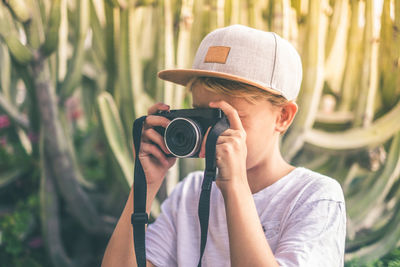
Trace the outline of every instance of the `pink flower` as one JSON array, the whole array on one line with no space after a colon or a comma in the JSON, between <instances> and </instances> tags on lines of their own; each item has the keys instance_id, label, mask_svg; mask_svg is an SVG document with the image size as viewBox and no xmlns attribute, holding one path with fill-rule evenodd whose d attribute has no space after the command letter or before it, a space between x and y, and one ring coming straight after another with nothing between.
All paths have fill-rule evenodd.
<instances>
[{"instance_id":1,"label":"pink flower","mask_svg":"<svg viewBox=\"0 0 400 267\"><path fill-rule=\"evenodd\" d=\"M36 134L32 132L28 132L28 137L31 142L34 143L38 142L38 138L39 139L37 135L38 134Z\"/></svg>"},{"instance_id":2,"label":"pink flower","mask_svg":"<svg viewBox=\"0 0 400 267\"><path fill-rule=\"evenodd\" d=\"M0 115L0 129L9 127L10 125L10 121L8 116L6 115Z\"/></svg>"},{"instance_id":3,"label":"pink flower","mask_svg":"<svg viewBox=\"0 0 400 267\"><path fill-rule=\"evenodd\" d=\"M83 110L82 109L81 104L78 98L73 96L73 97L68 98L65 103L66 110L67 116L70 121L75 121L79 119L83 114Z\"/></svg>"},{"instance_id":4,"label":"pink flower","mask_svg":"<svg viewBox=\"0 0 400 267\"><path fill-rule=\"evenodd\" d=\"M5 136L0 136L0 146L4 146L4 148L7 144L7 137Z\"/></svg>"},{"instance_id":5,"label":"pink flower","mask_svg":"<svg viewBox=\"0 0 400 267\"><path fill-rule=\"evenodd\" d=\"M32 238L29 242L29 244L28 242L29 247L34 248L38 248L42 246L43 245L43 241L41 237L39 236Z\"/></svg>"}]
</instances>

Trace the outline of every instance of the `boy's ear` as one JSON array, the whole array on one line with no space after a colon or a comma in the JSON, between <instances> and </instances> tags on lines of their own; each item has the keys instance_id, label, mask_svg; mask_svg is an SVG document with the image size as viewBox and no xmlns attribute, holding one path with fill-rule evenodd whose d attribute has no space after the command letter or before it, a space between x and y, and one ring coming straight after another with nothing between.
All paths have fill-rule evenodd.
<instances>
[{"instance_id":1,"label":"boy's ear","mask_svg":"<svg viewBox=\"0 0 400 267\"><path fill-rule=\"evenodd\" d=\"M289 127L293 121L298 109L298 107L296 103L292 101L291 101L280 107L280 113L278 117L277 116L276 130L281 133L284 133Z\"/></svg>"}]
</instances>

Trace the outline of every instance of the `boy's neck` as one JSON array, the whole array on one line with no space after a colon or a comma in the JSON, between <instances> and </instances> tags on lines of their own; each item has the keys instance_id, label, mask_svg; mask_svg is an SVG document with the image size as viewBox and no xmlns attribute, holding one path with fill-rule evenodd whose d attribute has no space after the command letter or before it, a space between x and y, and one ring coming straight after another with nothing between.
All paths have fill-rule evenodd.
<instances>
[{"instance_id":1,"label":"boy's neck","mask_svg":"<svg viewBox=\"0 0 400 267\"><path fill-rule=\"evenodd\" d=\"M281 178L285 176L295 169L295 167L287 163L282 157L279 152L275 157L267 157L257 165L247 170L247 177L249 186L252 193L253 194L271 185L277 181Z\"/></svg>"}]
</instances>

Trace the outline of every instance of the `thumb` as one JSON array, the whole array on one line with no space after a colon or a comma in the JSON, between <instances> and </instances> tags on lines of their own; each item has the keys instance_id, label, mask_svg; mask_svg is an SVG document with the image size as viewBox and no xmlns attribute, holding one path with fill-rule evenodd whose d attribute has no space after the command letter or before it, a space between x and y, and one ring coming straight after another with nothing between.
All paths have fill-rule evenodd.
<instances>
[{"instance_id":1,"label":"thumb","mask_svg":"<svg viewBox=\"0 0 400 267\"><path fill-rule=\"evenodd\" d=\"M211 129L211 127L209 127L206 132L204 137L202 141L201 148L199 154L199 158L205 158L205 147L207 138L209 133Z\"/></svg>"}]
</instances>

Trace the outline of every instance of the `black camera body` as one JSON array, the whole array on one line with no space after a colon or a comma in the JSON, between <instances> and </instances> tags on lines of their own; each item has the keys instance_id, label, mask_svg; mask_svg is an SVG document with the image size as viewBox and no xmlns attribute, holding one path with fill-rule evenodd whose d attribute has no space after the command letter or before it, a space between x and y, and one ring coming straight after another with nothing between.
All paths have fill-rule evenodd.
<instances>
[{"instance_id":1,"label":"black camera body","mask_svg":"<svg viewBox=\"0 0 400 267\"><path fill-rule=\"evenodd\" d=\"M154 129L163 136L166 147L173 156L181 158L198 158L202 142L207 131L207 129L217 123L222 118L226 116L220 108L197 108L195 109L187 109L164 111L160 111L153 115L166 117L171 121L166 128L160 127L155 127Z\"/></svg>"}]
</instances>

